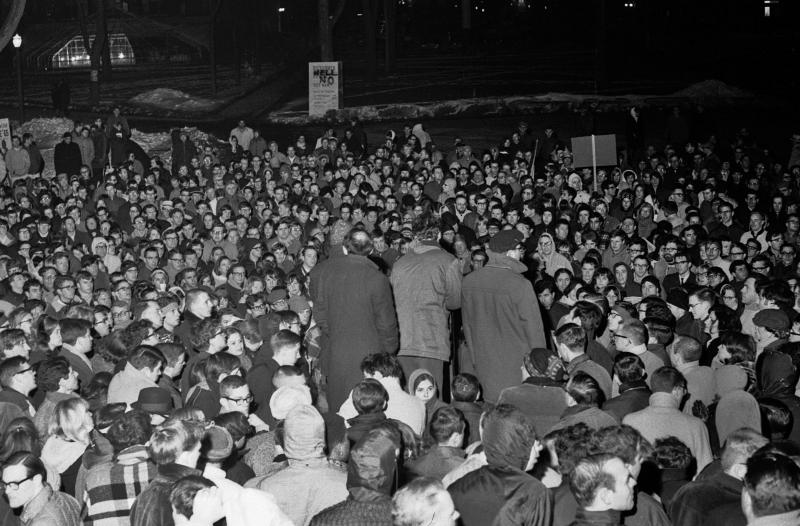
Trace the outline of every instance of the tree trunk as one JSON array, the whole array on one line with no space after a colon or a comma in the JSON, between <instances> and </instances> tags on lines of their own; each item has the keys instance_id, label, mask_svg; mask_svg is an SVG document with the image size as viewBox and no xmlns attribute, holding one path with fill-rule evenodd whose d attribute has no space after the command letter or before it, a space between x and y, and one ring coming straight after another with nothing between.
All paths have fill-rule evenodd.
<instances>
[{"instance_id":1,"label":"tree trunk","mask_svg":"<svg viewBox=\"0 0 800 526\"><path fill-rule=\"evenodd\" d=\"M396 35L397 13L397 4L396 0L384 0L385 32L385 72L388 74L394 72L396 65Z\"/></svg>"},{"instance_id":2,"label":"tree trunk","mask_svg":"<svg viewBox=\"0 0 800 526\"><path fill-rule=\"evenodd\" d=\"M333 49L331 24L329 11L330 5L330 0L318 0L317 9L318 7L318 34L320 49L320 60L324 62L328 62L333 60Z\"/></svg>"},{"instance_id":3,"label":"tree trunk","mask_svg":"<svg viewBox=\"0 0 800 526\"><path fill-rule=\"evenodd\" d=\"M88 0L78 0L77 4L79 16L79 23L84 46L90 58L90 93L89 104L92 106L98 106L100 97L100 86L99 75L101 55L106 43L104 0L97 0L98 18L95 26L96 30L95 38L93 42L90 41L88 29Z\"/></svg>"},{"instance_id":4,"label":"tree trunk","mask_svg":"<svg viewBox=\"0 0 800 526\"><path fill-rule=\"evenodd\" d=\"M221 6L222 0L213 0L212 7L210 14L209 27L209 48L210 68L212 88L212 93L215 97L217 94L217 77L216 58L215 35L216 20Z\"/></svg>"},{"instance_id":5,"label":"tree trunk","mask_svg":"<svg viewBox=\"0 0 800 526\"><path fill-rule=\"evenodd\" d=\"M376 31L377 5L374 0L362 0L362 4L364 32L367 74L367 78L371 80L375 78L377 74L377 54Z\"/></svg>"},{"instance_id":6,"label":"tree trunk","mask_svg":"<svg viewBox=\"0 0 800 526\"><path fill-rule=\"evenodd\" d=\"M0 29L0 51L2 51L10 42L17 29L19 23L23 15L26 4L26 0L13 0L10 8L3 21L3 23Z\"/></svg>"}]
</instances>

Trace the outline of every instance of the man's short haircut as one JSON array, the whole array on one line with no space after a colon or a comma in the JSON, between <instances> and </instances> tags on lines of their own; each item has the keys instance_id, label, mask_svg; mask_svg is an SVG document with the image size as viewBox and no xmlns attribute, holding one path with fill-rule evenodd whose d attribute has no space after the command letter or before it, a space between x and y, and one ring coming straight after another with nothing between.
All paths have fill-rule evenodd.
<instances>
[{"instance_id":1,"label":"man's short haircut","mask_svg":"<svg viewBox=\"0 0 800 526\"><path fill-rule=\"evenodd\" d=\"M639 460L650 457L652 453L652 445L633 427L626 425L619 425L602 428L593 434L590 443L590 454L608 453L618 457L627 464L633 465Z\"/></svg>"},{"instance_id":2,"label":"man's short haircut","mask_svg":"<svg viewBox=\"0 0 800 526\"><path fill-rule=\"evenodd\" d=\"M673 342L675 336L674 331L674 323L675 319L670 312L665 320L665 315L653 316L648 315L643 321L650 337L654 338L657 344L666 346Z\"/></svg>"},{"instance_id":3,"label":"man's short haircut","mask_svg":"<svg viewBox=\"0 0 800 526\"><path fill-rule=\"evenodd\" d=\"M604 317L603 313L600 307L593 303L588 301L578 301L573 308L573 315L580 319L582 328L588 333L593 333L601 324Z\"/></svg>"},{"instance_id":4,"label":"man's short haircut","mask_svg":"<svg viewBox=\"0 0 800 526\"><path fill-rule=\"evenodd\" d=\"M464 433L466 425L465 419L463 413L459 410L450 406L444 406L435 411L432 416L429 427L430 433L437 444L445 443L452 436L457 433Z\"/></svg>"},{"instance_id":5,"label":"man's short haircut","mask_svg":"<svg viewBox=\"0 0 800 526\"><path fill-rule=\"evenodd\" d=\"M92 327L92 323L86 320L71 318L65 318L59 321L60 330L63 343L69 345L75 345L77 339L89 333Z\"/></svg>"},{"instance_id":6,"label":"man's short haircut","mask_svg":"<svg viewBox=\"0 0 800 526\"><path fill-rule=\"evenodd\" d=\"M220 396L224 398L228 396L235 390L239 389L248 385L245 379L238 375L229 375L224 378L219 384L219 388Z\"/></svg>"},{"instance_id":7,"label":"man's short haircut","mask_svg":"<svg viewBox=\"0 0 800 526\"><path fill-rule=\"evenodd\" d=\"M26 451L18 451L5 460L3 464L3 467L15 466L20 465L24 466L26 470L26 480L39 475L43 483L47 482L47 471L42 461L37 456L30 452Z\"/></svg>"},{"instance_id":8,"label":"man's short haircut","mask_svg":"<svg viewBox=\"0 0 800 526\"><path fill-rule=\"evenodd\" d=\"M542 293L546 290L548 290L552 293L555 293L557 289L555 282L551 279L545 279L539 280L534 283L534 291L537 295Z\"/></svg>"},{"instance_id":9,"label":"man's short haircut","mask_svg":"<svg viewBox=\"0 0 800 526\"><path fill-rule=\"evenodd\" d=\"M721 463L723 470L727 471L735 465L744 463L758 450L770 442L769 440L755 430L748 428L741 428L729 434L725 442L721 457Z\"/></svg>"},{"instance_id":10,"label":"man's short haircut","mask_svg":"<svg viewBox=\"0 0 800 526\"><path fill-rule=\"evenodd\" d=\"M685 362L692 362L700 360L702 353L702 347L699 341L689 336L681 335L677 335L673 344L673 349L676 354L680 355Z\"/></svg>"},{"instance_id":11,"label":"man's short haircut","mask_svg":"<svg viewBox=\"0 0 800 526\"><path fill-rule=\"evenodd\" d=\"M205 430L198 421L170 419L166 421L153 432L147 448L150 458L158 465L162 465L175 462L181 453L191 450L198 445L204 436Z\"/></svg>"},{"instance_id":12,"label":"man's short haircut","mask_svg":"<svg viewBox=\"0 0 800 526\"><path fill-rule=\"evenodd\" d=\"M558 343L564 345L574 353L581 354L585 352L587 339L585 330L581 327L575 324L570 323L562 326L555 333L555 338Z\"/></svg>"},{"instance_id":13,"label":"man's short haircut","mask_svg":"<svg viewBox=\"0 0 800 526\"><path fill-rule=\"evenodd\" d=\"M353 405L359 414L371 414L384 411L389 399L388 393L383 385L376 380L369 378L361 380L353 389L352 394Z\"/></svg>"},{"instance_id":14,"label":"man's short haircut","mask_svg":"<svg viewBox=\"0 0 800 526\"><path fill-rule=\"evenodd\" d=\"M684 470L684 473L688 475L685 470L689 468L693 460L693 455L690 449L684 442L673 436L670 436L662 438L656 439L654 447L653 458L660 469L675 469Z\"/></svg>"},{"instance_id":15,"label":"man's short haircut","mask_svg":"<svg viewBox=\"0 0 800 526\"><path fill-rule=\"evenodd\" d=\"M152 429L150 421L150 415L145 412L137 410L131 410L118 417L111 425L106 435L116 453L135 445L142 445L146 444L152 433Z\"/></svg>"},{"instance_id":16,"label":"man's short haircut","mask_svg":"<svg viewBox=\"0 0 800 526\"><path fill-rule=\"evenodd\" d=\"M28 343L24 332L20 329L9 328L11 329L6 329L0 332L0 352L10 351L15 346L24 343Z\"/></svg>"},{"instance_id":17,"label":"man's short haircut","mask_svg":"<svg viewBox=\"0 0 800 526\"><path fill-rule=\"evenodd\" d=\"M761 398L758 400L761 413L761 417L762 431L765 437L771 440L786 440L790 436L794 423L793 415L789 407L783 402L774 398Z\"/></svg>"},{"instance_id":18,"label":"man's short haircut","mask_svg":"<svg viewBox=\"0 0 800 526\"><path fill-rule=\"evenodd\" d=\"M29 367L28 360L22 356L16 356L3 360L0 364L0 386L5 388L9 387L14 376L27 367Z\"/></svg>"},{"instance_id":19,"label":"man's short haircut","mask_svg":"<svg viewBox=\"0 0 800 526\"><path fill-rule=\"evenodd\" d=\"M428 477L420 477L413 480L399 490L393 497L392 514L392 525L397 526L421 526L434 523L436 511L440 510L447 491L440 480Z\"/></svg>"},{"instance_id":20,"label":"man's short haircut","mask_svg":"<svg viewBox=\"0 0 800 526\"><path fill-rule=\"evenodd\" d=\"M462 373L453 378L452 385L451 394L454 401L463 402L476 402L480 392L480 384L476 376L468 373Z\"/></svg>"},{"instance_id":21,"label":"man's short haircut","mask_svg":"<svg viewBox=\"0 0 800 526\"><path fill-rule=\"evenodd\" d=\"M782 514L800 509L800 467L791 457L778 453L758 451L746 461L747 470L744 479L744 489L750 497L753 515L759 517Z\"/></svg>"},{"instance_id":22,"label":"man's short haircut","mask_svg":"<svg viewBox=\"0 0 800 526\"><path fill-rule=\"evenodd\" d=\"M128 361L134 367L139 370L145 368L150 369L154 369L158 367L162 367L166 364L166 360L162 353L155 347L145 345L141 345L134 349Z\"/></svg>"},{"instance_id":23,"label":"man's short haircut","mask_svg":"<svg viewBox=\"0 0 800 526\"><path fill-rule=\"evenodd\" d=\"M189 290L186 294L185 301L186 310L191 310L195 303L200 300L203 296L209 294L206 290L198 288ZM197 270L196 268L192 270Z\"/></svg>"},{"instance_id":24,"label":"man's short haircut","mask_svg":"<svg viewBox=\"0 0 800 526\"><path fill-rule=\"evenodd\" d=\"M632 353L620 352L614 359L613 371L618 377L621 383L630 383L643 381L646 376L646 369L640 357Z\"/></svg>"},{"instance_id":25,"label":"man's short haircut","mask_svg":"<svg viewBox=\"0 0 800 526\"><path fill-rule=\"evenodd\" d=\"M671 393L677 386L686 390L687 383L685 378L676 368L669 366L662 366L654 372L650 380L651 389L653 393L660 392Z\"/></svg>"},{"instance_id":26,"label":"man's short haircut","mask_svg":"<svg viewBox=\"0 0 800 526\"><path fill-rule=\"evenodd\" d=\"M369 235L363 228L353 228L345 235L344 245L348 253L353 255L366 256L371 252L373 246L371 237Z\"/></svg>"},{"instance_id":27,"label":"man's short haircut","mask_svg":"<svg viewBox=\"0 0 800 526\"><path fill-rule=\"evenodd\" d=\"M178 362L181 356L186 355L186 350L183 345L175 343L159 343L156 347L164 357L166 361L165 366L175 366Z\"/></svg>"},{"instance_id":28,"label":"man's short haircut","mask_svg":"<svg viewBox=\"0 0 800 526\"><path fill-rule=\"evenodd\" d=\"M173 510L188 519L192 519L193 511L194 500L198 492L204 489L215 487L214 483L205 477L198 475L187 475L176 482L169 495L169 500Z\"/></svg>"},{"instance_id":29,"label":"man's short haircut","mask_svg":"<svg viewBox=\"0 0 800 526\"><path fill-rule=\"evenodd\" d=\"M597 496L599 490L604 488L613 491L615 487L616 483L614 476L605 470L606 465L612 460L617 457L611 454L605 453L588 456L580 460L576 465L574 469L569 476L569 486L578 504L582 508L587 508L593 504Z\"/></svg>"},{"instance_id":30,"label":"man's short haircut","mask_svg":"<svg viewBox=\"0 0 800 526\"><path fill-rule=\"evenodd\" d=\"M520 463L511 467L518 469L525 469L529 458L531 449L538 438L533 422L520 410L511 404L498 404L486 412L481 419L481 435L488 462L491 465L512 457Z\"/></svg>"},{"instance_id":31,"label":"man's short haircut","mask_svg":"<svg viewBox=\"0 0 800 526\"><path fill-rule=\"evenodd\" d=\"M581 372L579 372L571 377L566 387L567 393L579 404L586 404L596 406L602 405L604 399L604 395L597 381L591 375Z\"/></svg>"},{"instance_id":32,"label":"man's short haircut","mask_svg":"<svg viewBox=\"0 0 800 526\"><path fill-rule=\"evenodd\" d=\"M284 349L292 347L299 347L303 341L300 336L287 329L283 329L273 335L270 340L270 345L274 356L283 351Z\"/></svg>"},{"instance_id":33,"label":"man's short haircut","mask_svg":"<svg viewBox=\"0 0 800 526\"><path fill-rule=\"evenodd\" d=\"M384 377L390 377L399 379L403 379L403 370L398 359L394 354L386 353L375 353L367 356L361 361L360 368L363 374L373 375L378 372Z\"/></svg>"},{"instance_id":34,"label":"man's short haircut","mask_svg":"<svg viewBox=\"0 0 800 526\"><path fill-rule=\"evenodd\" d=\"M60 380L68 378L71 367L67 359L61 356L56 356L39 364L37 370L37 385L47 392L53 392L58 391Z\"/></svg>"},{"instance_id":35,"label":"man's short haircut","mask_svg":"<svg viewBox=\"0 0 800 526\"><path fill-rule=\"evenodd\" d=\"M302 370L298 367L291 365L285 365L279 367L273 375L271 381L274 387L278 388L284 385L292 378L303 377L305 383L305 376Z\"/></svg>"},{"instance_id":36,"label":"man's short haircut","mask_svg":"<svg viewBox=\"0 0 800 526\"><path fill-rule=\"evenodd\" d=\"M624 323L622 327L617 330L617 334L622 334L629 338L632 345L640 345L648 343L649 337L645 324L641 321L636 319L632 319Z\"/></svg>"}]
</instances>

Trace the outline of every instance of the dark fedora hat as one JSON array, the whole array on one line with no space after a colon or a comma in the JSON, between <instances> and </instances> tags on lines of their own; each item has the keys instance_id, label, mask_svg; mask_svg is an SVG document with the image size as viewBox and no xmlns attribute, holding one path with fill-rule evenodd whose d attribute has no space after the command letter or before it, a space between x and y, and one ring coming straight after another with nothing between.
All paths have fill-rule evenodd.
<instances>
[{"instance_id":1,"label":"dark fedora hat","mask_svg":"<svg viewBox=\"0 0 800 526\"><path fill-rule=\"evenodd\" d=\"M165 389L158 387L150 387L142 389L139 393L138 400L131 405L135 409L141 410L151 414L161 415L167 417L173 410L173 402L170 393Z\"/></svg>"}]
</instances>

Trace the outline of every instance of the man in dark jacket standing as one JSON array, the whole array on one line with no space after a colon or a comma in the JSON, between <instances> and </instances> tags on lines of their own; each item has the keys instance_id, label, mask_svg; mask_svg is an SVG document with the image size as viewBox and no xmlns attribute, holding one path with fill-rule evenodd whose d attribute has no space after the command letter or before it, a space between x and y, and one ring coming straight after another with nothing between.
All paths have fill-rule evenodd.
<instances>
[{"instance_id":1,"label":"man in dark jacket standing","mask_svg":"<svg viewBox=\"0 0 800 526\"><path fill-rule=\"evenodd\" d=\"M378 352L396 353L398 346L398 329L389 280L367 256L372 249L372 242L367 232L362 229L353 229L348 233L343 247L345 252L344 257L332 257L314 268L310 276L315 318L322 332L323 337L320 364L323 372L327 375L328 401L331 408L338 409L345 400L353 386L361 380L360 363L365 356Z\"/></svg>"},{"instance_id":2,"label":"man in dark jacket standing","mask_svg":"<svg viewBox=\"0 0 800 526\"><path fill-rule=\"evenodd\" d=\"M523 236L518 230L504 230L493 237L489 242L489 261L486 266L465 276L462 286L462 313L467 350L461 361L468 370L471 366L481 382L485 400L492 402L497 400L502 390L518 383L523 356L536 347L545 347L546 343L539 305L531 283L521 275L528 269L520 260L523 253Z\"/></svg>"},{"instance_id":3,"label":"man in dark jacket standing","mask_svg":"<svg viewBox=\"0 0 800 526\"><path fill-rule=\"evenodd\" d=\"M69 132L65 132L62 137L62 141L55 146L54 157L54 166L56 174L64 173L70 176L78 174L82 163L82 157L80 149L77 143L72 142L72 136Z\"/></svg>"},{"instance_id":4,"label":"man in dark jacket standing","mask_svg":"<svg viewBox=\"0 0 800 526\"><path fill-rule=\"evenodd\" d=\"M400 344L399 359L407 379L414 370L422 368L432 372L438 386L442 386L443 362L448 362L450 357L450 336L448 310L459 309L461 300L461 273L458 260L438 245L439 228L433 225L419 224L415 230L416 234L408 252L395 263L392 269L391 283L393 288L400 331Z\"/></svg>"},{"instance_id":5,"label":"man in dark jacket standing","mask_svg":"<svg viewBox=\"0 0 800 526\"><path fill-rule=\"evenodd\" d=\"M469 473L451 484L448 489L459 512L464 526L484 526L490 524L524 524L530 526L545 526L551 524L552 508L549 490L537 479L527 473L535 464L541 449L533 424L518 408L502 403L484 415L482 436L487 465Z\"/></svg>"}]
</instances>

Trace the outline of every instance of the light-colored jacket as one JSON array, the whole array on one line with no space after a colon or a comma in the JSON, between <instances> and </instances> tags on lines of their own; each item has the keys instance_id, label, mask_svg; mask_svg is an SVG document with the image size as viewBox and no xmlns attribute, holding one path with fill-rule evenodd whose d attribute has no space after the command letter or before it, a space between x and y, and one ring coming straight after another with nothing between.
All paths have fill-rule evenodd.
<instances>
[{"instance_id":1,"label":"light-colored jacket","mask_svg":"<svg viewBox=\"0 0 800 526\"><path fill-rule=\"evenodd\" d=\"M69 495L52 489L49 485L45 484L41 492L32 499L23 509L20 519L23 526L81 526L80 507L76 499Z\"/></svg>"},{"instance_id":2,"label":"light-colored jacket","mask_svg":"<svg viewBox=\"0 0 800 526\"><path fill-rule=\"evenodd\" d=\"M346 486L347 474L345 470L331 464L325 457L302 460L290 459L288 467L274 474L252 479L245 484L245 488L254 488L265 491L274 496L280 508L293 522L296 526L307 526L317 513L346 499L349 493Z\"/></svg>"},{"instance_id":3,"label":"light-colored jacket","mask_svg":"<svg viewBox=\"0 0 800 526\"><path fill-rule=\"evenodd\" d=\"M416 356L447 361L450 355L450 337L448 311L460 308L461 302L461 281L462 275L457 258L437 246L424 244L418 246L395 262L392 269L391 282L393 289L400 333L400 349L398 354L402 356Z\"/></svg>"},{"instance_id":4,"label":"light-colored jacket","mask_svg":"<svg viewBox=\"0 0 800 526\"><path fill-rule=\"evenodd\" d=\"M109 385L108 392L107 403L125 403L129 406L138 400L139 392L143 389L150 387L158 387L157 384L148 378L131 364L127 363L124 370L116 374L112 379Z\"/></svg>"}]
</instances>

